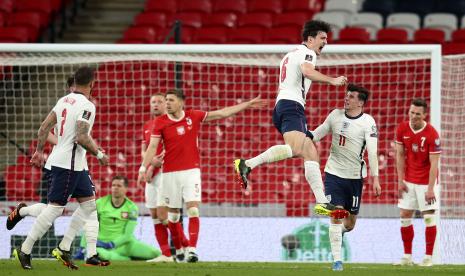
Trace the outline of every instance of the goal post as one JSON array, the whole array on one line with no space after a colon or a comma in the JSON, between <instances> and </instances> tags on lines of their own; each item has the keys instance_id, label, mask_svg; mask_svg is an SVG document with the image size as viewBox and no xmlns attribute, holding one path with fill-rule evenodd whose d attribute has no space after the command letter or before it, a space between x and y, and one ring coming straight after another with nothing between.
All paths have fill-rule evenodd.
<instances>
[{"instance_id":1,"label":"goal post","mask_svg":"<svg viewBox=\"0 0 465 276\"><path fill-rule=\"evenodd\" d=\"M303 175L302 161L294 159L261 167L252 173L252 196L244 196L235 182L231 164L234 158L252 156L283 140L271 124L271 112L276 95L280 60L285 53L293 49L296 45L109 45L87 44L0 44L0 58L3 95L0 102L5 112L5 119L0 128L7 138L1 141L0 151L6 158L0 162L0 173L6 181L4 204L11 207L18 201L34 202L41 199L35 190L46 188L39 185L40 173L27 166L28 156L16 149L32 150L40 122L44 118L58 98L64 95L66 78L80 65L89 65L97 68L96 84L93 93L98 110L92 136L110 154L110 167L100 167L94 157L88 156L90 171L100 196L110 193L109 181L114 174L125 174L130 180L129 196L140 205L141 213L146 214L143 190L135 185L140 158L140 146L143 123L150 118L148 99L154 93L180 88L186 92L186 108L213 110L249 99L259 94L271 102L267 110L247 111L232 118L203 125L200 135L203 204L201 210L203 224L199 251L210 260L268 260L305 260L328 261L328 242L323 235L312 237L312 241L296 249L289 249L290 236L304 240L306 231L326 233L327 219L309 219L314 199ZM401 256L397 201L397 186L392 142L395 128L399 122L407 119L408 106L412 97L425 97L430 104L429 120L439 132L445 119L441 100L441 79L443 75L441 49L439 45L327 45L316 63L320 71L331 76L346 75L350 81L365 86L372 92L365 111L374 116L380 130L380 175L384 194L377 200L372 194L370 180L366 180L357 232L347 235L347 260L357 262L390 262ZM332 108L342 107L344 89L322 84L313 84L308 95L306 112L309 128L314 129L322 122ZM215 234L227 232L239 245L231 244L229 257L209 243L209 236ZM447 211L442 218L464 219L465 213L457 198L442 198ZM152 223L144 218L139 225L138 236L156 244L152 235L147 235ZM245 240L241 220L256 225L260 234ZM329 138L318 144L323 167L329 154ZM350 246L355 253L360 247L359 243L385 255L367 253L362 256L349 252ZM393 239L391 248L383 248L378 242L386 235ZM272 254L264 259L252 253L279 250L278 257ZM233 259L243 254L242 242L252 249L246 259ZM422 254L424 241L418 232L418 255ZM439 262L449 262L449 254L443 250ZM450 144L455 137L442 137L445 144ZM267 232L271 228L280 230L271 235ZM6 253L0 251L0 258L4 258ZM389 232L380 233L389 226ZM316 245L322 247L315 252Z\"/></svg>"}]
</instances>

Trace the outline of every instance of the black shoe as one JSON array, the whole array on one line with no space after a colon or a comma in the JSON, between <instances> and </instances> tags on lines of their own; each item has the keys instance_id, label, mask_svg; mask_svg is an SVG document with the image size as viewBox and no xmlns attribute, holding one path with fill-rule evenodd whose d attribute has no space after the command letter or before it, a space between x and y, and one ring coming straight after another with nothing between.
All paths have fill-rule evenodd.
<instances>
[{"instance_id":1,"label":"black shoe","mask_svg":"<svg viewBox=\"0 0 465 276\"><path fill-rule=\"evenodd\" d=\"M88 266L106 266L110 265L110 261L108 260L104 260L100 258L98 254L96 254L91 257L86 259L85 265Z\"/></svg>"},{"instance_id":2,"label":"black shoe","mask_svg":"<svg viewBox=\"0 0 465 276\"><path fill-rule=\"evenodd\" d=\"M19 210L22 208L28 206L24 203L22 202L17 205L17 206L8 216L6 223L6 228L9 230L13 229L17 223L23 219L25 217L20 216Z\"/></svg>"},{"instance_id":3,"label":"black shoe","mask_svg":"<svg viewBox=\"0 0 465 276\"><path fill-rule=\"evenodd\" d=\"M243 189L247 189L248 185L248 176L250 173L251 172L251 168L246 165L244 159L236 159L234 162L234 168L239 178L240 176L241 185Z\"/></svg>"},{"instance_id":4,"label":"black shoe","mask_svg":"<svg viewBox=\"0 0 465 276\"><path fill-rule=\"evenodd\" d=\"M191 263L195 263L198 262L198 256L195 251L189 251L187 255L188 255L187 258L187 262Z\"/></svg>"},{"instance_id":5,"label":"black shoe","mask_svg":"<svg viewBox=\"0 0 465 276\"><path fill-rule=\"evenodd\" d=\"M32 269L31 260L31 256L32 255L23 253L20 249L15 248L13 252L14 257L19 261L23 269L30 270Z\"/></svg>"},{"instance_id":6,"label":"black shoe","mask_svg":"<svg viewBox=\"0 0 465 276\"><path fill-rule=\"evenodd\" d=\"M176 250L176 253L175 258L176 262L184 262L185 260L185 253L184 249L179 249L181 250Z\"/></svg>"},{"instance_id":7,"label":"black shoe","mask_svg":"<svg viewBox=\"0 0 465 276\"><path fill-rule=\"evenodd\" d=\"M63 263L63 265L64 265L73 270L77 270L78 268L78 266L73 263L71 256L71 252L69 251L62 250L58 247L54 249L53 248L52 254L53 256Z\"/></svg>"}]
</instances>

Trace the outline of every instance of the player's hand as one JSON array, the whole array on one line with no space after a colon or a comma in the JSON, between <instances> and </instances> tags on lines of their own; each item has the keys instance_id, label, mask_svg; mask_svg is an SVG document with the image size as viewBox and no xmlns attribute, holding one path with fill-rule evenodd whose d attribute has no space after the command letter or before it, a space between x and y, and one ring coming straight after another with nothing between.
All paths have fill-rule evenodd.
<instances>
[{"instance_id":1,"label":"player's hand","mask_svg":"<svg viewBox=\"0 0 465 276\"><path fill-rule=\"evenodd\" d=\"M346 85L348 81L347 77L343 76L338 76L340 77L334 78L331 80L331 85L337 86L341 86Z\"/></svg>"},{"instance_id":2,"label":"player's hand","mask_svg":"<svg viewBox=\"0 0 465 276\"><path fill-rule=\"evenodd\" d=\"M255 109L259 109L264 107L268 105L268 100L261 99L261 96L259 95L248 102L249 104L249 108Z\"/></svg>"},{"instance_id":3,"label":"player's hand","mask_svg":"<svg viewBox=\"0 0 465 276\"><path fill-rule=\"evenodd\" d=\"M374 177L373 180L373 191L375 195L375 197L379 197L381 194L381 187L379 182L379 178L378 177Z\"/></svg>"},{"instance_id":4,"label":"player's hand","mask_svg":"<svg viewBox=\"0 0 465 276\"><path fill-rule=\"evenodd\" d=\"M106 249L113 249L115 246L113 242L105 242L98 240L97 239L97 243L96 246L99 247Z\"/></svg>"},{"instance_id":5,"label":"player's hand","mask_svg":"<svg viewBox=\"0 0 465 276\"><path fill-rule=\"evenodd\" d=\"M102 158L98 159L100 165L107 166L109 163L109 158L105 153Z\"/></svg>"},{"instance_id":6,"label":"player's hand","mask_svg":"<svg viewBox=\"0 0 465 276\"><path fill-rule=\"evenodd\" d=\"M405 181L400 181L398 185L398 197L401 198L403 197L403 193L406 192L404 193L408 192L408 188L404 182Z\"/></svg>"},{"instance_id":7,"label":"player's hand","mask_svg":"<svg viewBox=\"0 0 465 276\"><path fill-rule=\"evenodd\" d=\"M153 167L157 167L158 168L162 166L165 154L165 153L164 149L163 152L158 155L157 155L152 159L151 164Z\"/></svg>"},{"instance_id":8,"label":"player's hand","mask_svg":"<svg viewBox=\"0 0 465 276\"><path fill-rule=\"evenodd\" d=\"M435 203L436 202L435 193L434 195L434 190L428 188L427 192L425 194L425 200L427 203L427 204L431 205Z\"/></svg>"},{"instance_id":9,"label":"player's hand","mask_svg":"<svg viewBox=\"0 0 465 276\"><path fill-rule=\"evenodd\" d=\"M45 161L45 157L43 152L41 152L35 151L32 157L31 158L30 162L32 165L40 168L43 167Z\"/></svg>"},{"instance_id":10,"label":"player's hand","mask_svg":"<svg viewBox=\"0 0 465 276\"><path fill-rule=\"evenodd\" d=\"M139 173L137 181L137 185L139 186L143 183L146 183L147 181L146 172L140 172L139 170Z\"/></svg>"}]
</instances>

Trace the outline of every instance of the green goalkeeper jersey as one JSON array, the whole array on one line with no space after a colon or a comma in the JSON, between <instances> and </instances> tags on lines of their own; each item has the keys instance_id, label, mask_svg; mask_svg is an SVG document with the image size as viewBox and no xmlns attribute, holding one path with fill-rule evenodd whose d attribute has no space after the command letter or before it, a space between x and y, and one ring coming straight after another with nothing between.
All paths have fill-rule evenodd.
<instances>
[{"instance_id":1,"label":"green goalkeeper jersey","mask_svg":"<svg viewBox=\"0 0 465 276\"><path fill-rule=\"evenodd\" d=\"M134 237L133 234L137 224L138 208L136 204L127 198L125 200L123 204L119 207L113 206L111 199L111 194L100 198L96 201L99 220L100 225L98 239L105 242L113 242L117 247L128 242Z\"/></svg>"}]
</instances>

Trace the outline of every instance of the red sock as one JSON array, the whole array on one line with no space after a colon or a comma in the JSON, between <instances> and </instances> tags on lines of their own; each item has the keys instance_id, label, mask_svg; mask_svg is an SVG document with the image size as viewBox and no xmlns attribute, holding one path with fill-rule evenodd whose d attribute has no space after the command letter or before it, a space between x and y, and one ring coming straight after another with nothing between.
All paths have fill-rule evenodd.
<instances>
[{"instance_id":1,"label":"red sock","mask_svg":"<svg viewBox=\"0 0 465 276\"><path fill-rule=\"evenodd\" d=\"M179 228L180 223L178 222L174 223L170 221L168 223L168 227L170 231L172 240L176 250L181 248L181 243L178 230Z\"/></svg>"},{"instance_id":2,"label":"red sock","mask_svg":"<svg viewBox=\"0 0 465 276\"><path fill-rule=\"evenodd\" d=\"M405 227L401 227L401 234L404 247L404 253L407 254L412 254L412 243L414 236L414 230L413 225L412 225Z\"/></svg>"},{"instance_id":3,"label":"red sock","mask_svg":"<svg viewBox=\"0 0 465 276\"><path fill-rule=\"evenodd\" d=\"M180 236L181 242L182 247L188 247L189 245L189 241L186 237L182 226L181 223L178 223L178 232Z\"/></svg>"},{"instance_id":4,"label":"red sock","mask_svg":"<svg viewBox=\"0 0 465 276\"><path fill-rule=\"evenodd\" d=\"M196 247L199 233L200 224L199 217L193 217L189 218L189 246L192 247Z\"/></svg>"},{"instance_id":5,"label":"red sock","mask_svg":"<svg viewBox=\"0 0 465 276\"><path fill-rule=\"evenodd\" d=\"M435 224L434 226L426 227L425 231L426 249L426 255L432 255L433 253L437 231L437 228Z\"/></svg>"},{"instance_id":6,"label":"red sock","mask_svg":"<svg viewBox=\"0 0 465 276\"><path fill-rule=\"evenodd\" d=\"M171 252L170 247L168 241L168 231L167 226L161 223L158 223L154 225L155 232L155 236L158 242L163 255L170 257L171 256Z\"/></svg>"}]
</instances>

